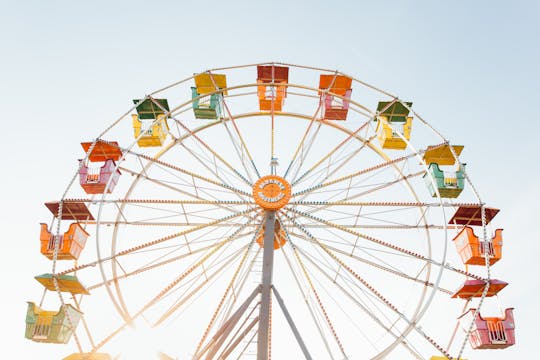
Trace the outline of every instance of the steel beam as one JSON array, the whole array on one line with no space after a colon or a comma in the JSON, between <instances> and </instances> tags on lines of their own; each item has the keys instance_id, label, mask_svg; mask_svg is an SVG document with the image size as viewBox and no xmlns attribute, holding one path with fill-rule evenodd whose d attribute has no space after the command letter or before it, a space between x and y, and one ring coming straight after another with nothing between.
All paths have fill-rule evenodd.
<instances>
[{"instance_id":1,"label":"steel beam","mask_svg":"<svg viewBox=\"0 0 540 360\"><path fill-rule=\"evenodd\" d=\"M257 360L268 360L269 356L270 315L271 293L273 271L274 249L274 239L275 235L274 231L275 223L275 211L266 211L265 218L265 225L263 249L262 281L261 296L261 303L259 315L258 337L257 346Z\"/></svg>"},{"instance_id":2,"label":"steel beam","mask_svg":"<svg viewBox=\"0 0 540 360\"><path fill-rule=\"evenodd\" d=\"M285 317L303 353L306 360L313 360L295 324L286 307L284 302L276 288L272 285L272 290Z\"/></svg>"}]
</instances>

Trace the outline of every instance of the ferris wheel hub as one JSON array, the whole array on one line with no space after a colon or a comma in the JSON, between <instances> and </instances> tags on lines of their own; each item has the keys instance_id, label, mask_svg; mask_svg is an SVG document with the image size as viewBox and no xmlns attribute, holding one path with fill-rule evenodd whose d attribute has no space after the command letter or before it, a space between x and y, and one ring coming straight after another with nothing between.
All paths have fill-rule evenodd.
<instances>
[{"instance_id":1,"label":"ferris wheel hub","mask_svg":"<svg viewBox=\"0 0 540 360\"><path fill-rule=\"evenodd\" d=\"M260 178L253 186L253 196L255 203L263 208L263 209L273 211L281 209L287 204L291 197L291 185L282 177L275 175L268 175Z\"/></svg>"}]
</instances>

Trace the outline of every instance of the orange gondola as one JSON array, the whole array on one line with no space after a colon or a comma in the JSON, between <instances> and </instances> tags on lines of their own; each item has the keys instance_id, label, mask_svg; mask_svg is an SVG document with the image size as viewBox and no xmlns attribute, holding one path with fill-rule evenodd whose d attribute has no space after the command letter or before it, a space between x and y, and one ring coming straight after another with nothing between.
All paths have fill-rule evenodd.
<instances>
[{"instance_id":1,"label":"orange gondola","mask_svg":"<svg viewBox=\"0 0 540 360\"><path fill-rule=\"evenodd\" d=\"M41 231L40 235L41 249L41 253L52 260L54 255L55 246L58 246L57 260L75 260L79 257L89 235L82 227L79 223L72 223L67 231L62 235L53 235L48 229L47 224L41 223Z\"/></svg>"},{"instance_id":2,"label":"orange gondola","mask_svg":"<svg viewBox=\"0 0 540 360\"><path fill-rule=\"evenodd\" d=\"M346 120L348 112L350 99L352 91L352 78L341 75L320 75L319 88L320 100L321 102L323 118L327 120Z\"/></svg>"},{"instance_id":3,"label":"orange gondola","mask_svg":"<svg viewBox=\"0 0 540 360\"><path fill-rule=\"evenodd\" d=\"M503 229L497 229L491 241L481 241L474 233L473 227L465 226L453 239L459 254L464 264L471 265L485 265L485 257L488 257L490 265L492 265L502 258L502 247L503 243L502 238L502 233Z\"/></svg>"},{"instance_id":4,"label":"orange gondola","mask_svg":"<svg viewBox=\"0 0 540 360\"><path fill-rule=\"evenodd\" d=\"M257 66L257 92L259 100L259 106L260 110L271 111L282 111L284 100L287 95L287 88L289 69L288 67L278 66L271 65L271 66L261 66Z\"/></svg>"}]
</instances>

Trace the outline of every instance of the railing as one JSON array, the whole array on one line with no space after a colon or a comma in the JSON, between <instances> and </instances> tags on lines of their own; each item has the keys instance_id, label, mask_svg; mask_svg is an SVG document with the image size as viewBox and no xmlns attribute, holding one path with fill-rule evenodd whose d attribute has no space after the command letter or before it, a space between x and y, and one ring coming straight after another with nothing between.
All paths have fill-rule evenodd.
<instances>
[{"instance_id":1,"label":"railing","mask_svg":"<svg viewBox=\"0 0 540 360\"><path fill-rule=\"evenodd\" d=\"M99 167L89 167L88 169L87 167L86 183L98 183L100 179L100 174L101 168Z\"/></svg>"},{"instance_id":2,"label":"railing","mask_svg":"<svg viewBox=\"0 0 540 360\"><path fill-rule=\"evenodd\" d=\"M491 241L481 241L479 242L480 252L483 256L494 257L495 255L493 244Z\"/></svg>"},{"instance_id":3,"label":"railing","mask_svg":"<svg viewBox=\"0 0 540 360\"><path fill-rule=\"evenodd\" d=\"M339 109L343 108L343 105L342 100L336 97L333 97L331 101L330 106L333 109Z\"/></svg>"},{"instance_id":4,"label":"railing","mask_svg":"<svg viewBox=\"0 0 540 360\"><path fill-rule=\"evenodd\" d=\"M273 86L266 86L265 93L265 99L266 99L270 100L275 98L275 90Z\"/></svg>"},{"instance_id":5,"label":"railing","mask_svg":"<svg viewBox=\"0 0 540 360\"><path fill-rule=\"evenodd\" d=\"M457 177L456 172L449 172L445 171L444 174L444 186L447 187L453 187L457 188Z\"/></svg>"},{"instance_id":6,"label":"railing","mask_svg":"<svg viewBox=\"0 0 540 360\"><path fill-rule=\"evenodd\" d=\"M493 344L506 344L507 342L506 332L505 331L503 322L499 320L493 321L489 320L485 323L487 323L488 333L490 341Z\"/></svg>"},{"instance_id":7,"label":"railing","mask_svg":"<svg viewBox=\"0 0 540 360\"><path fill-rule=\"evenodd\" d=\"M48 251L54 251L55 247L55 243L58 242L58 248L61 249L63 245L63 235L51 235L48 244Z\"/></svg>"},{"instance_id":8,"label":"railing","mask_svg":"<svg viewBox=\"0 0 540 360\"><path fill-rule=\"evenodd\" d=\"M153 135L153 121L155 120L141 120L141 133L145 134L142 137L151 136Z\"/></svg>"},{"instance_id":9,"label":"railing","mask_svg":"<svg viewBox=\"0 0 540 360\"><path fill-rule=\"evenodd\" d=\"M399 133L400 134L403 135L404 133L404 125L406 124L399 122L390 122L390 124L392 131L392 136L397 137Z\"/></svg>"},{"instance_id":10,"label":"railing","mask_svg":"<svg viewBox=\"0 0 540 360\"><path fill-rule=\"evenodd\" d=\"M39 315L36 320L36 322L33 328L32 338L35 339L46 339L49 337L51 330L51 324L53 319L53 315Z\"/></svg>"},{"instance_id":11,"label":"railing","mask_svg":"<svg viewBox=\"0 0 540 360\"><path fill-rule=\"evenodd\" d=\"M205 97L207 98L201 99L199 101L198 107L201 109L211 109L211 101L210 97Z\"/></svg>"}]
</instances>

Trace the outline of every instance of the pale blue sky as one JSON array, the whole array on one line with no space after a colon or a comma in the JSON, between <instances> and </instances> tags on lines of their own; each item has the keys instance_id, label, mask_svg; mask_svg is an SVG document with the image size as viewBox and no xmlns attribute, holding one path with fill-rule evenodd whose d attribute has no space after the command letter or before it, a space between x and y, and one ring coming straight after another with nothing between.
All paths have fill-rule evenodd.
<instances>
[{"instance_id":1,"label":"pale blue sky","mask_svg":"<svg viewBox=\"0 0 540 360\"><path fill-rule=\"evenodd\" d=\"M536 1L485 1L275 1L271 2L253 1L100 1L86 2L64 1L5 1L0 14L0 97L3 110L4 137L0 147L5 156L1 181L2 223L7 247L2 264L4 289L1 303L8 316L2 331L1 357L30 358L38 348L23 339L25 301L34 294L36 266L27 262L28 251L36 251L37 224L50 216L41 204L60 195L73 172L73 159L80 155L79 142L92 137L130 106L130 101L164 85L208 68L265 61L280 61L338 69L413 101L415 109L453 142L464 144L470 176L487 203L502 210L497 219L500 226L505 228L505 257L496 267L510 285L503 295L504 305L516 307L518 345L505 353L495 353L490 359L503 359L510 355L531 356L536 353L536 327L540 320L536 304L540 294L535 263L540 249L536 215L540 198L538 161L540 124L537 119L540 49L538 38L540 34L540 4ZM54 178L43 182L43 176Z\"/></svg>"}]
</instances>

